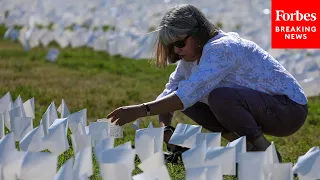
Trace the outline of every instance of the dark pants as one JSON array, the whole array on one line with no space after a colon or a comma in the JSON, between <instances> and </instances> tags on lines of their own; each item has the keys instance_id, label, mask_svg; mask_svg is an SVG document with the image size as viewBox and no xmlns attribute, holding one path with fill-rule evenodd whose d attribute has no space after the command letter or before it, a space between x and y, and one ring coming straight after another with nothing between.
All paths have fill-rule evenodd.
<instances>
[{"instance_id":1,"label":"dark pants","mask_svg":"<svg viewBox=\"0 0 320 180\"><path fill-rule=\"evenodd\" d=\"M308 105L301 105L291 100L285 95L272 95L249 89L217 88L211 92L208 99L209 105L199 102L188 108L182 112L204 128L213 132L234 132L240 136L246 136L248 141L252 141L265 134L280 137L292 135L294 133L299 130L304 123L306 119L308 111Z\"/></svg>"}]
</instances>

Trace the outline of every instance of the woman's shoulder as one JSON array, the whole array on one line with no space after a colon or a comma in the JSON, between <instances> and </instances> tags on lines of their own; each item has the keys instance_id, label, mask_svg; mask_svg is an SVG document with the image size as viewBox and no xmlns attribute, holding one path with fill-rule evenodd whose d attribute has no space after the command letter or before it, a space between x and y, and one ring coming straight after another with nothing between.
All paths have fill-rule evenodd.
<instances>
[{"instance_id":1,"label":"woman's shoulder","mask_svg":"<svg viewBox=\"0 0 320 180\"><path fill-rule=\"evenodd\" d=\"M240 35L239 37L238 33L232 32L225 32L221 30L220 30L218 35L210 39L209 40L205 45L203 49L203 52L205 52L209 50L215 50L223 48L223 49L227 50L227 49L231 50L238 47L241 40Z\"/></svg>"}]
</instances>

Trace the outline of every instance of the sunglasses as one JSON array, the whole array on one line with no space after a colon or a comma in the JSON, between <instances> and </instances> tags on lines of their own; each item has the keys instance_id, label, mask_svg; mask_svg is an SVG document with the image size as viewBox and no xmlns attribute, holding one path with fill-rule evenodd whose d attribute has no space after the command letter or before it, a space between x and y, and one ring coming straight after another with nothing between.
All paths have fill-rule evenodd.
<instances>
[{"instance_id":1,"label":"sunglasses","mask_svg":"<svg viewBox=\"0 0 320 180\"><path fill-rule=\"evenodd\" d=\"M174 46L178 48L182 48L187 44L185 43L186 41L190 36L191 35L187 35L184 39L180 40L178 40L170 44L170 46Z\"/></svg>"}]
</instances>

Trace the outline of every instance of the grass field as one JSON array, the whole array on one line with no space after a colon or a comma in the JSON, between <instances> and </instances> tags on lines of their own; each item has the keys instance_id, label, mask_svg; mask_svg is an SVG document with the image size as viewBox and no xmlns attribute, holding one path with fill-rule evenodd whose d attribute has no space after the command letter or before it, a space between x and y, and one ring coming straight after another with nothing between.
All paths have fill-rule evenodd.
<instances>
[{"instance_id":1,"label":"grass field","mask_svg":"<svg viewBox=\"0 0 320 180\"><path fill-rule=\"evenodd\" d=\"M160 69L151 64L149 60L134 60L117 56L110 56L104 52L95 52L88 48L70 49L72 48L61 49L59 58L56 63L50 63L44 59L49 48L40 47L35 48L28 52L25 52L19 43L8 40L2 40L5 31L4 27L0 27L0 98L10 90L13 100L20 94L24 102L25 100L35 97L35 107L36 113L35 126L38 125L42 115L53 100L58 108L62 98L66 101L68 107L71 113L87 108L88 121L95 121L106 116L112 110L120 106L142 103L153 100L161 93L170 74L174 70L175 66L170 66L165 69ZM273 141L283 157L284 162L290 162L295 163L299 157L307 152L311 147L320 145L320 97L309 98L309 114L306 123L298 132L291 136L283 138L267 137L269 140ZM182 165L176 165L168 164L168 168L172 179L185 179L185 172ZM134 132L129 125L125 125L124 138L116 140L116 144L121 144L125 142L134 140ZM180 122L195 124L189 119L179 112L174 115L174 125ZM71 149L59 156L59 167L68 159L74 155ZM157 116L151 117L141 118L143 128L151 121L158 126ZM94 174L90 179L99 179L99 167L94 159ZM227 175L224 179L231 180L237 178ZM135 174L142 172L137 168L132 172ZM48 47L57 47L54 43ZM225 145L226 141L221 141Z\"/></svg>"}]
</instances>

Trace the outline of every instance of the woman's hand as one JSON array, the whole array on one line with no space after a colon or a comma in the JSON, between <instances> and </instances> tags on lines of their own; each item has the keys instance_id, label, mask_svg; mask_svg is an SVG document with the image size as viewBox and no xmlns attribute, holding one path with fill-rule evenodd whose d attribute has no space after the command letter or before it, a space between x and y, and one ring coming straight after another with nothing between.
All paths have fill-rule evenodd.
<instances>
[{"instance_id":1,"label":"woman's hand","mask_svg":"<svg viewBox=\"0 0 320 180\"><path fill-rule=\"evenodd\" d=\"M145 116L146 113L143 105L132 105L130 106L126 106L120 107L116 109L109 114L108 114L106 118L108 119L112 117L111 122L115 122L116 120L116 125L118 125L122 126L127 123L129 123L141 117Z\"/></svg>"}]
</instances>

